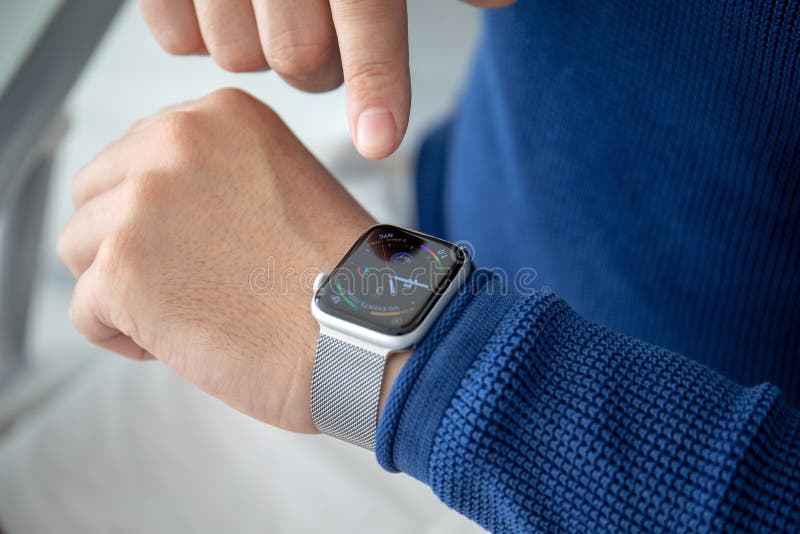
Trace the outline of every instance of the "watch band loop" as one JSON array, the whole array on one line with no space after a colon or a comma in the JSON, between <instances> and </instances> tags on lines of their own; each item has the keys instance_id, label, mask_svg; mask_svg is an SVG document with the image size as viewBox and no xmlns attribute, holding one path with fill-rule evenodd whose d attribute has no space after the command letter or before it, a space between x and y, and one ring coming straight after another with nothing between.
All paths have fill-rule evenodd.
<instances>
[{"instance_id":1,"label":"watch band loop","mask_svg":"<svg viewBox=\"0 0 800 534\"><path fill-rule=\"evenodd\" d=\"M377 411L384 369L388 352L382 353L371 351L322 332L318 339L317 352L313 371L311 397L311 413L313 422L319 431L370 450L374 450L377 427Z\"/></svg>"}]
</instances>

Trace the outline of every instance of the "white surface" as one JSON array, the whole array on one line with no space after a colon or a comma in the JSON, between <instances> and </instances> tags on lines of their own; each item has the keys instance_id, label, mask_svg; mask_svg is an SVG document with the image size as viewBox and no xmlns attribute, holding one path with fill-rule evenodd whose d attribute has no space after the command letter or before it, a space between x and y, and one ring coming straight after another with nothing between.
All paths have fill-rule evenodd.
<instances>
[{"instance_id":1,"label":"white surface","mask_svg":"<svg viewBox=\"0 0 800 534\"><path fill-rule=\"evenodd\" d=\"M51 406L32 419L5 445L0 456L0 518L9 533L203 532L260 533L342 533L365 532L408 533L466 533L479 531L474 525L441 505L425 486L403 475L392 475L381 471L370 452L323 436L303 436L280 431L233 411L189 385L155 362L143 364L110 358L86 374L82 381L55 398Z\"/></svg>"},{"instance_id":2,"label":"white surface","mask_svg":"<svg viewBox=\"0 0 800 534\"><path fill-rule=\"evenodd\" d=\"M242 87L273 106L309 147L381 221L408 224L408 169L421 135L453 105L477 28L475 12L453 0L410 3L412 75L415 94L409 134L398 155L384 162L367 162L356 155L347 133L342 90L322 95L307 95L291 89L271 73L236 75L223 72L206 58L173 58L158 50L132 4L125 8L69 100L67 110L72 125L57 160L43 242L44 259L32 312L29 349L39 377L67 368L75 377L35 412L21 419L0 444L0 521L7 534L49 532L73 533L112 532L468 532L477 528L439 503L426 487L404 476L382 473L371 454L328 438L289 435L242 416L183 382L157 363L136 364L88 346L72 329L66 317L72 281L67 271L57 263L54 251L57 233L70 216L69 183L73 173L135 120L172 103L200 96L228 84Z\"/></svg>"}]
</instances>

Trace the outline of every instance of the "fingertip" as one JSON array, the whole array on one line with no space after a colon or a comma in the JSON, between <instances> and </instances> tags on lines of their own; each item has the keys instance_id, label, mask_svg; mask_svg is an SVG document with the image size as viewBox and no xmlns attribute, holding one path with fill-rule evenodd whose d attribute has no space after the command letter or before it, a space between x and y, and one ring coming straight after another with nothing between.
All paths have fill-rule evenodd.
<instances>
[{"instance_id":1,"label":"fingertip","mask_svg":"<svg viewBox=\"0 0 800 534\"><path fill-rule=\"evenodd\" d=\"M401 135L398 131L397 122L392 112L387 107L371 107L360 112L356 121L356 125L354 139L356 147L363 156L369 159L380 159L388 156L397 148Z\"/></svg>"}]
</instances>

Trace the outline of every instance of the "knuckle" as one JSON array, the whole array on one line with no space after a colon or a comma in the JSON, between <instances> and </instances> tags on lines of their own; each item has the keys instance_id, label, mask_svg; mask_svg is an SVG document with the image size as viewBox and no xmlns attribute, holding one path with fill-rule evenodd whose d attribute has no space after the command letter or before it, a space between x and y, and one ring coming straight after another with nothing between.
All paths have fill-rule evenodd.
<instances>
[{"instance_id":1,"label":"knuckle","mask_svg":"<svg viewBox=\"0 0 800 534\"><path fill-rule=\"evenodd\" d=\"M121 258L124 253L124 248L117 237L110 237L100 245L95 258L95 267L99 276L114 278L118 272Z\"/></svg>"},{"instance_id":2,"label":"knuckle","mask_svg":"<svg viewBox=\"0 0 800 534\"><path fill-rule=\"evenodd\" d=\"M173 157L182 161L186 158L191 159L196 156L201 143L199 138L203 125L197 114L190 111L172 111L164 114L157 119L155 126L158 130L156 138L159 142L163 142Z\"/></svg>"},{"instance_id":3,"label":"knuckle","mask_svg":"<svg viewBox=\"0 0 800 534\"><path fill-rule=\"evenodd\" d=\"M159 202L170 194L167 190L168 185L168 181L164 173L152 171L147 171L138 174L130 179L128 187L129 187L131 196L131 210L134 214L137 208L143 206L151 206Z\"/></svg>"},{"instance_id":4,"label":"knuckle","mask_svg":"<svg viewBox=\"0 0 800 534\"><path fill-rule=\"evenodd\" d=\"M335 49L331 44L315 43L303 43L289 35L271 40L268 44L266 52L271 68L281 74L289 78L306 79L324 70L334 59Z\"/></svg>"},{"instance_id":5,"label":"knuckle","mask_svg":"<svg viewBox=\"0 0 800 534\"><path fill-rule=\"evenodd\" d=\"M95 259L95 267L99 276L113 282L115 285L119 283L120 275L124 272L123 267L129 271L133 266L132 262L138 256L132 252L135 241L133 233L123 230L116 232L101 243Z\"/></svg>"},{"instance_id":6,"label":"knuckle","mask_svg":"<svg viewBox=\"0 0 800 534\"><path fill-rule=\"evenodd\" d=\"M170 111L165 113L157 120L157 124L161 131L165 135L176 144L181 144L190 143L194 140L198 122L194 114L189 111Z\"/></svg>"},{"instance_id":7,"label":"knuckle","mask_svg":"<svg viewBox=\"0 0 800 534\"><path fill-rule=\"evenodd\" d=\"M211 50L211 54L215 62L223 69L232 72L244 72L261 69L266 65L262 53L258 48L242 42L230 42L230 43L210 45Z\"/></svg>"},{"instance_id":8,"label":"knuckle","mask_svg":"<svg viewBox=\"0 0 800 534\"><path fill-rule=\"evenodd\" d=\"M349 90L355 92L356 96L375 93L396 85L401 82L401 76L398 71L397 64L392 61L368 60L356 60L349 64L345 77L345 81Z\"/></svg>"},{"instance_id":9,"label":"knuckle","mask_svg":"<svg viewBox=\"0 0 800 534\"><path fill-rule=\"evenodd\" d=\"M227 87L215 91L204 98L204 103L209 107L217 110L222 109L228 114L238 114L240 118L246 121L250 121L253 119L265 120L268 124L273 125L275 121L279 121L278 116L273 109L247 92L241 89L233 87ZM247 124L253 124L251 121Z\"/></svg>"},{"instance_id":10,"label":"knuckle","mask_svg":"<svg viewBox=\"0 0 800 534\"><path fill-rule=\"evenodd\" d=\"M215 91L209 94L204 100L212 105L226 108L241 109L251 108L257 101L254 97L242 89L235 87L226 87Z\"/></svg>"},{"instance_id":11,"label":"knuckle","mask_svg":"<svg viewBox=\"0 0 800 534\"><path fill-rule=\"evenodd\" d=\"M144 117L146 118L141 118L132 123L125 134L129 134L137 131L145 127L152 119L151 117Z\"/></svg>"}]
</instances>

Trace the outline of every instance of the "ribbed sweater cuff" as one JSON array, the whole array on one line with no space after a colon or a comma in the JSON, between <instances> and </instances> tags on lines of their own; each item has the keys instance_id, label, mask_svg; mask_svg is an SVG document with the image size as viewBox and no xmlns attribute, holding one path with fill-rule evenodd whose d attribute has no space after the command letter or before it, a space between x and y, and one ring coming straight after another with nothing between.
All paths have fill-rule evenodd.
<instances>
[{"instance_id":1,"label":"ribbed sweater cuff","mask_svg":"<svg viewBox=\"0 0 800 534\"><path fill-rule=\"evenodd\" d=\"M444 414L464 375L504 315L518 298L515 294L504 294L508 289L486 271L478 270L471 276L466 288L451 303L446 311L417 348L395 381L382 414L376 438L376 454L379 464L385 469L393 472L402 471L427 484L429 459L434 437Z\"/></svg>"}]
</instances>

